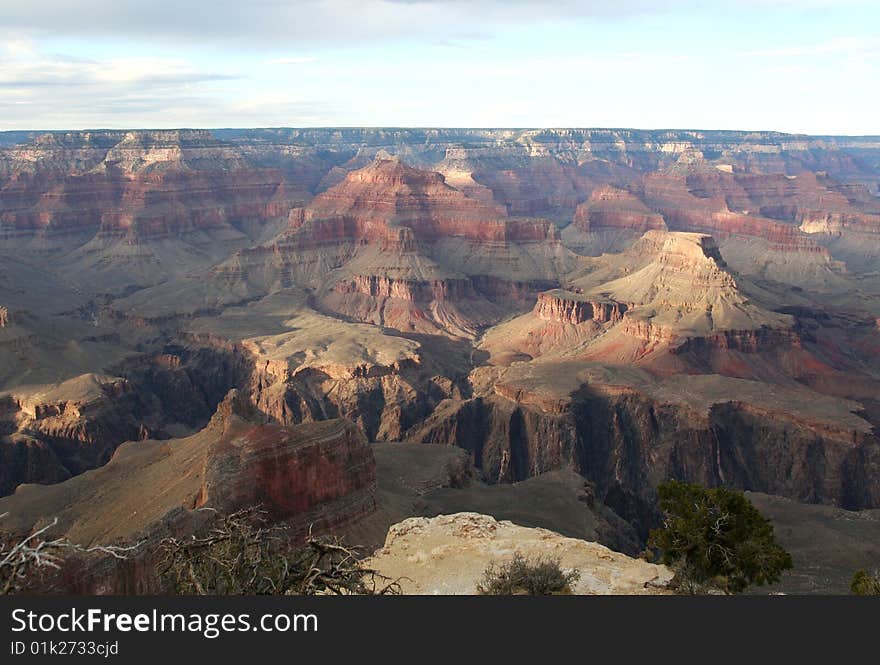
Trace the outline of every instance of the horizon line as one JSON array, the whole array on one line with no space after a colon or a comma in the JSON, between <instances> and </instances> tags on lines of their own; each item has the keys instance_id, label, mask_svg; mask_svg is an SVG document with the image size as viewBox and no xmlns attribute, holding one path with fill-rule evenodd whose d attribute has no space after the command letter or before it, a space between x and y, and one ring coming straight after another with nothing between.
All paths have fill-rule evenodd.
<instances>
[{"instance_id":1,"label":"horizon line","mask_svg":"<svg viewBox=\"0 0 880 665\"><path fill-rule=\"evenodd\" d=\"M137 126L117 127L94 127L30 128L0 129L0 134L21 133L110 132L147 131L225 131L236 130L247 131L270 130L443 130L480 131L625 131L648 132L684 132L758 134L770 134L794 137L821 138L880 138L880 130L876 133L818 133L796 132L771 129L716 129L685 127L672 127L578 126L549 125L545 126L469 126L437 125L293 125L238 126L229 125L204 127L190 126L162 127Z\"/></svg>"}]
</instances>

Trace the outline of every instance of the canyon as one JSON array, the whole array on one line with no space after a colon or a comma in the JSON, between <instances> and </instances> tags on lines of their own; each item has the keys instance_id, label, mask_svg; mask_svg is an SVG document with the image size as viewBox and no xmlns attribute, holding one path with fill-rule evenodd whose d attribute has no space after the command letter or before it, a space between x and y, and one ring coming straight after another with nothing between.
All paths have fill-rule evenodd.
<instances>
[{"instance_id":1,"label":"canyon","mask_svg":"<svg viewBox=\"0 0 880 665\"><path fill-rule=\"evenodd\" d=\"M86 543L127 541L193 531L201 506L227 511L259 503L294 531L350 532L379 547L390 524L440 510L474 512L591 539L634 556L658 521L656 485L670 478L757 492L782 515L871 514L880 501L880 137L810 137L761 132L543 129L268 129L0 132L0 510L0 530L23 533L58 516L59 532ZM110 575L89 567L69 589L149 591L137 562ZM567 522L540 504L552 484L560 505L589 506L591 531L567 533ZM439 462L433 487L415 492L394 483ZM527 483L520 514L510 516L501 497Z\"/></svg>"}]
</instances>

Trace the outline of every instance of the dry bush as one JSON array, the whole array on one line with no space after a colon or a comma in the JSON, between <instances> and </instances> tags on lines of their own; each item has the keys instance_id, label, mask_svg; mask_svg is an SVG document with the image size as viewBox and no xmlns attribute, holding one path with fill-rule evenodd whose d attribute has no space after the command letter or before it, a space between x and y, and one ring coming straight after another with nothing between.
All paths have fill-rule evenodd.
<instances>
[{"instance_id":1,"label":"dry bush","mask_svg":"<svg viewBox=\"0 0 880 665\"><path fill-rule=\"evenodd\" d=\"M250 508L227 515L217 515L214 524L206 535L184 539L168 538L160 544L162 555L158 570L163 583L174 593L189 595L268 595L362 594L371 595L400 594L399 583L362 566L359 549L346 546L340 539L333 537L308 537L304 545L291 547L284 528L267 524L266 514L258 508Z\"/></svg>"},{"instance_id":2,"label":"dry bush","mask_svg":"<svg viewBox=\"0 0 880 665\"><path fill-rule=\"evenodd\" d=\"M571 585L581 577L578 571L564 572L558 559L540 558L529 560L520 553L516 553L511 561L501 565L491 564L484 573L484 577L478 586L478 593L486 595L555 595L571 593Z\"/></svg>"},{"instance_id":3,"label":"dry bush","mask_svg":"<svg viewBox=\"0 0 880 665\"><path fill-rule=\"evenodd\" d=\"M35 531L30 535L11 544L0 542L0 595L15 594L33 590L44 576L60 570L65 558L74 554L100 554L110 556L116 559L127 559L128 555L139 547L141 542L127 547L101 545L88 547L76 544L63 537L47 540L44 536L59 523L56 517L51 523ZM6 517L6 512L0 518Z\"/></svg>"}]
</instances>

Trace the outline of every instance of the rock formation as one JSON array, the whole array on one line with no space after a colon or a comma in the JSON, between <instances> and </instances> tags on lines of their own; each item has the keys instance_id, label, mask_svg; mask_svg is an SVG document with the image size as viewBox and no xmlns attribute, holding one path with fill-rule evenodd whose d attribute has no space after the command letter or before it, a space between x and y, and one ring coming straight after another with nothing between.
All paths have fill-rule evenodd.
<instances>
[{"instance_id":1,"label":"rock formation","mask_svg":"<svg viewBox=\"0 0 880 665\"><path fill-rule=\"evenodd\" d=\"M594 190L588 200L580 204L575 211L572 224L563 232L563 240L569 246L584 254L595 254L604 251L619 251L648 230L663 230L667 228L663 217L646 206L640 199L630 192L606 184Z\"/></svg>"},{"instance_id":2,"label":"rock formation","mask_svg":"<svg viewBox=\"0 0 880 665\"><path fill-rule=\"evenodd\" d=\"M561 245L554 225L542 219L508 217L504 208L468 196L447 184L440 173L413 168L396 159L383 158L348 174L343 181L315 197L305 208L291 210L288 228L268 245L239 254L228 267L244 280L258 276L267 290L296 283L317 289L323 308L342 316L412 332L428 333L445 332L460 336L471 336L504 313L496 304L517 308L529 307L528 297L552 284L574 264L574 257Z\"/></svg>"},{"instance_id":3,"label":"rock formation","mask_svg":"<svg viewBox=\"0 0 880 665\"><path fill-rule=\"evenodd\" d=\"M3 452L4 462L0 475L0 495L9 493L20 483L54 482L106 463L118 445L125 441L143 439L155 434L149 424L155 425L160 418L131 384L122 378L88 374L72 379L59 385L15 390L0 395L0 425L0 448Z\"/></svg>"},{"instance_id":4,"label":"rock formation","mask_svg":"<svg viewBox=\"0 0 880 665\"><path fill-rule=\"evenodd\" d=\"M290 428L271 424L236 391L230 391L207 428L190 437L165 441L130 442L120 447L106 466L53 486L23 485L11 496L0 499L1 512L9 514L2 527L6 533L26 533L34 526L59 518L54 532L80 544L142 541L146 543L130 560L116 563L110 576L100 568L88 568L65 582L70 592L131 593L157 589L155 580L148 571L159 539L169 533L190 533L200 520L198 508L212 508L225 513L260 505L274 522L288 525L293 535L337 530L371 513L375 507L375 462L365 437L352 423L342 420L329 420Z\"/></svg>"},{"instance_id":5,"label":"rock formation","mask_svg":"<svg viewBox=\"0 0 880 665\"><path fill-rule=\"evenodd\" d=\"M793 323L791 318L762 309L742 292L713 238L707 235L648 231L638 243L621 255L627 274L622 277L593 286L586 286L591 279L585 279L578 283L588 294L603 295L617 303L626 303L622 329L624 333L643 339L646 343L669 342L681 337L706 337L722 331L746 331L787 328ZM728 335L725 339L732 340L736 337Z\"/></svg>"},{"instance_id":6,"label":"rock formation","mask_svg":"<svg viewBox=\"0 0 880 665\"><path fill-rule=\"evenodd\" d=\"M444 444L460 448L454 468L474 467L487 492L538 502L548 473L566 475L565 489L586 487L606 541L635 552L656 520L656 485L669 477L736 487L850 509L879 507L880 355L880 230L880 143L871 138L811 137L768 133L562 129L544 130L282 128L257 130L41 132L0 133L0 493L61 497L31 483L59 483L64 492L102 478L123 510L142 483L170 490L183 521L148 513L164 533L185 532L195 503L230 507L260 499L282 516L319 504L328 524L362 522L370 472L355 428L371 441ZM99 530L137 519L103 508L75 528ZM428 494L406 495L400 504L429 506ZM240 447L220 435L230 421ZM532 495L515 488L528 480L541 488ZM132 481L114 486L112 473Z\"/></svg>"},{"instance_id":7,"label":"rock formation","mask_svg":"<svg viewBox=\"0 0 880 665\"><path fill-rule=\"evenodd\" d=\"M540 293L533 312L541 319L577 325L591 319L598 323L617 322L621 321L627 309L627 305L611 300L593 299L578 293L558 289Z\"/></svg>"},{"instance_id":8,"label":"rock formation","mask_svg":"<svg viewBox=\"0 0 880 665\"><path fill-rule=\"evenodd\" d=\"M558 558L563 570L577 570L580 578L572 584L571 593L579 595L613 594L618 595L669 593L665 590L672 577L672 571L663 566L648 563L613 551L599 544L562 536L544 529L522 527L508 521L497 521L491 517L474 513L459 513L431 518L411 518L390 527L384 546L366 561L366 565L393 579L400 579L403 593L411 595L474 595L487 567L505 563L518 553L528 558Z\"/></svg>"}]
</instances>

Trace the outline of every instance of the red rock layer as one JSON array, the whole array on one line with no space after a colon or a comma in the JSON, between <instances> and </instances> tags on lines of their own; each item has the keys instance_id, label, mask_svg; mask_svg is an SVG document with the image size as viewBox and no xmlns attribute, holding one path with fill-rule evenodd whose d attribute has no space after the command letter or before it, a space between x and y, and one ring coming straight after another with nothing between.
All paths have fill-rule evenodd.
<instances>
[{"instance_id":1,"label":"red rock layer","mask_svg":"<svg viewBox=\"0 0 880 665\"><path fill-rule=\"evenodd\" d=\"M132 233L139 237L160 237L188 232L220 228L236 222L254 223L285 216L292 205L302 201L302 193L290 193L280 172L267 170L226 172L174 171L141 174L91 173L81 175L17 174L0 187L0 220L7 233L40 231L121 234Z\"/></svg>"},{"instance_id":2,"label":"red rock layer","mask_svg":"<svg viewBox=\"0 0 880 665\"><path fill-rule=\"evenodd\" d=\"M586 321L593 321L600 323L610 322L615 323L621 321L627 308L624 304L611 301L588 300L576 294L557 290L540 293L533 312L541 319L577 325Z\"/></svg>"},{"instance_id":3,"label":"red rock layer","mask_svg":"<svg viewBox=\"0 0 880 665\"><path fill-rule=\"evenodd\" d=\"M316 197L305 209L293 211L290 216L290 232L284 240L302 248L331 245L347 240L358 243L387 244L409 249L414 241L431 243L443 238L464 238L480 242L542 242L556 239L556 228L549 221L534 219L508 219L504 209L467 196L445 183L443 176L438 173L416 169L392 159L379 159L371 165L348 174L344 181Z\"/></svg>"},{"instance_id":4,"label":"red rock layer","mask_svg":"<svg viewBox=\"0 0 880 665\"><path fill-rule=\"evenodd\" d=\"M255 411L246 406L245 421L240 417L243 407L234 404L235 400L242 400L234 390L218 408L218 412L210 426L223 431L208 448L202 486L196 502L197 507L205 505L228 511L250 506L262 506L274 520L302 520L320 507L324 528L343 524L374 510L375 462L369 444L362 432L350 421L338 419L300 425L293 428L255 422ZM347 499L362 494L363 504L352 514ZM331 508L336 501L343 501L344 509L338 514Z\"/></svg>"},{"instance_id":5,"label":"red rock layer","mask_svg":"<svg viewBox=\"0 0 880 665\"><path fill-rule=\"evenodd\" d=\"M687 338L670 350L675 354L712 349L734 350L746 353L754 353L776 347L801 347L800 337L795 331L788 329L777 329L763 328L751 330L727 330L708 336Z\"/></svg>"},{"instance_id":6,"label":"red rock layer","mask_svg":"<svg viewBox=\"0 0 880 665\"><path fill-rule=\"evenodd\" d=\"M433 300L458 300L477 297L470 279L423 280L407 279L399 279L376 275L355 275L352 279L338 283L333 289L339 293L348 294L358 293L381 298L396 298L412 302L429 302Z\"/></svg>"},{"instance_id":7,"label":"red rock layer","mask_svg":"<svg viewBox=\"0 0 880 665\"><path fill-rule=\"evenodd\" d=\"M105 467L55 486L26 486L13 495L0 500L0 506L12 517L3 525L6 533L27 534L35 525L59 518L54 537L66 534L72 541L81 543L106 542L102 534L110 532L123 541L141 541L142 545L126 560L90 557L66 559L57 577L45 579L46 588L58 593L155 593L161 590L156 566L163 553L158 543L169 534L183 539L208 530L214 512L192 510L199 507L208 507L225 514L258 506L266 511L271 522L287 525L293 538L335 531L375 511L376 474L372 449L360 430L348 421L336 419L290 427L271 424L233 390L219 406L208 427L192 437L168 441L133 442L123 445ZM150 477L150 486L131 486L129 478ZM124 523L119 523L119 514L130 516ZM99 524L97 535L91 525Z\"/></svg>"},{"instance_id":8,"label":"red rock layer","mask_svg":"<svg viewBox=\"0 0 880 665\"><path fill-rule=\"evenodd\" d=\"M826 253L828 252L794 225L754 215L731 211L723 192L707 190L704 197L695 196L688 188L688 176L652 174L645 177L638 187L638 194L652 208L661 212L671 230L709 233L720 240L735 234L760 238L770 242L776 249L787 251Z\"/></svg>"},{"instance_id":9,"label":"red rock layer","mask_svg":"<svg viewBox=\"0 0 880 665\"><path fill-rule=\"evenodd\" d=\"M588 200L577 207L573 222L581 230L587 232L604 228L619 229L629 229L635 232L642 233L652 229L663 230L667 227L662 216L651 210L633 194L609 185L595 190Z\"/></svg>"}]
</instances>

